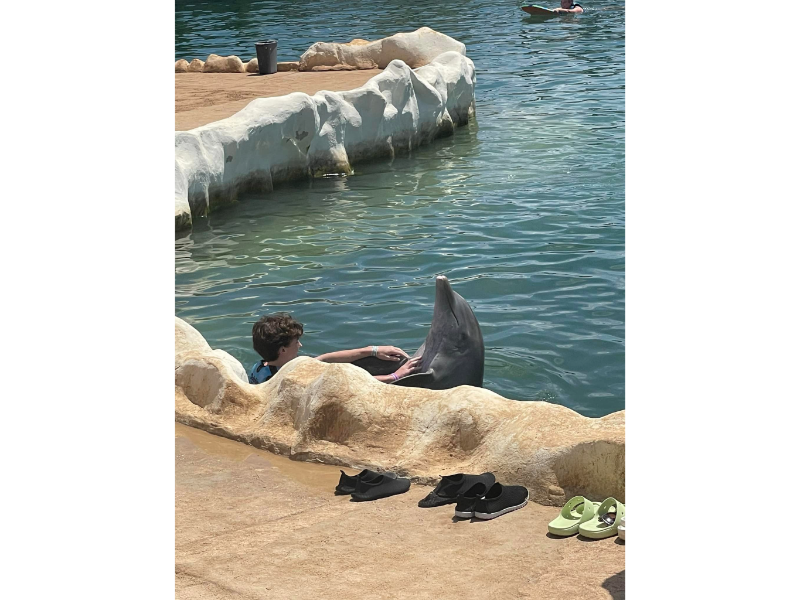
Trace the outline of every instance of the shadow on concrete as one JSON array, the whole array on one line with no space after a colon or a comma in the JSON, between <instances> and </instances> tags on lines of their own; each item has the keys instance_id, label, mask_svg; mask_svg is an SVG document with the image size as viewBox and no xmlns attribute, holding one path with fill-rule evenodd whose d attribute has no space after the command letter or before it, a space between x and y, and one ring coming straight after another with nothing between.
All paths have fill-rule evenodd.
<instances>
[{"instance_id":1,"label":"shadow on concrete","mask_svg":"<svg viewBox=\"0 0 800 600\"><path fill-rule=\"evenodd\" d=\"M602 587L608 591L613 600L624 600L625 596L625 570L624 570L610 577L603 582Z\"/></svg>"}]
</instances>

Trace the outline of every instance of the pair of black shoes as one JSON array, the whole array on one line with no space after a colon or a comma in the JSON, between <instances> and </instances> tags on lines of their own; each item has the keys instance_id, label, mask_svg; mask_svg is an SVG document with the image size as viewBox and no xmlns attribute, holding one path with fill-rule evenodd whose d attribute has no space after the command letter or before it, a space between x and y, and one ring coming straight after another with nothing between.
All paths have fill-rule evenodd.
<instances>
[{"instance_id":1,"label":"pair of black shoes","mask_svg":"<svg viewBox=\"0 0 800 600\"><path fill-rule=\"evenodd\" d=\"M507 513L524 507L527 503L529 495L527 488L523 486L510 486L499 484L492 473L486 473L479 475L460 474L444 476L436 488L417 504L421 507L426 508L456 503L455 516L462 518L476 518L486 520L495 518Z\"/></svg>"},{"instance_id":2,"label":"pair of black shoes","mask_svg":"<svg viewBox=\"0 0 800 600\"><path fill-rule=\"evenodd\" d=\"M455 509L455 516L462 518L475 518L485 520L490 520L523 507L528 503L529 493L525 486L506 485L496 482L489 488L482 483L477 483L458 497Z\"/></svg>"},{"instance_id":3,"label":"pair of black shoes","mask_svg":"<svg viewBox=\"0 0 800 600\"><path fill-rule=\"evenodd\" d=\"M342 471L339 483L335 489L335 495L351 495L352 500L361 501L369 501L407 492L410 487L410 479L398 477L395 473L391 472L380 473L366 469L354 476L349 476Z\"/></svg>"},{"instance_id":4,"label":"pair of black shoes","mask_svg":"<svg viewBox=\"0 0 800 600\"><path fill-rule=\"evenodd\" d=\"M459 474L443 476L441 480L434 490L429 493L426 497L419 501L418 506L424 508L437 507L457 502L459 496L478 483L482 483L488 487L494 484L495 480L495 476L491 473L484 473L481 475L471 475L460 473Z\"/></svg>"}]
</instances>

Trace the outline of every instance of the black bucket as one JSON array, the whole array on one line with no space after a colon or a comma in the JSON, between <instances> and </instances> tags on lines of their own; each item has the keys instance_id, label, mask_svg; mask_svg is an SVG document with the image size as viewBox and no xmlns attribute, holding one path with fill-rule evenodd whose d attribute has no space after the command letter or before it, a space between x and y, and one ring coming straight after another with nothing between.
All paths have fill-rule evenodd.
<instances>
[{"instance_id":1,"label":"black bucket","mask_svg":"<svg viewBox=\"0 0 800 600\"><path fill-rule=\"evenodd\" d=\"M255 45L260 75L272 74L277 72L277 40L258 41Z\"/></svg>"}]
</instances>

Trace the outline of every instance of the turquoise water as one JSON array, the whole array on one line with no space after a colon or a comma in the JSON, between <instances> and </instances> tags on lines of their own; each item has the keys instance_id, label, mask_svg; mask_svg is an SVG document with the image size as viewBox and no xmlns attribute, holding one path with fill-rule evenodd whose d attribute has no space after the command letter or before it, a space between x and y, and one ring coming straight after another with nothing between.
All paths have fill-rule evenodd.
<instances>
[{"instance_id":1,"label":"turquoise water","mask_svg":"<svg viewBox=\"0 0 800 600\"><path fill-rule=\"evenodd\" d=\"M435 274L445 274L473 307L482 329L486 348L485 387L511 399L557 402L592 417L624 409L624 147L624 4L587 2L585 14L535 22L511 2L462 2L455 6L422 1L411 5L356 0L337 6L322 2L229 2L224 10L211 3L176 1L176 58L206 57L211 52L252 57L254 40L278 38L278 60L295 60L314 40L345 41L358 37L370 40L427 25L464 42L477 70L476 119L452 136L393 161L355 164L355 175L282 185L271 194L248 196L239 205L196 221L193 232L176 239L176 314L196 326L212 346L227 350L249 367L255 360L249 336L252 323L264 313L285 309L305 324L304 349L309 355L368 344L395 344L411 353L424 341L432 311Z\"/></svg>"}]
</instances>

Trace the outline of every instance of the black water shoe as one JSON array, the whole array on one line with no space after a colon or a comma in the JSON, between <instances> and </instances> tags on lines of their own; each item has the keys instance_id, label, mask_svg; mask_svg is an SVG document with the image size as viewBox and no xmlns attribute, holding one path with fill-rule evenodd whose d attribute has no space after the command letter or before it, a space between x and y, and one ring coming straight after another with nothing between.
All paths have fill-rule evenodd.
<instances>
[{"instance_id":1,"label":"black water shoe","mask_svg":"<svg viewBox=\"0 0 800 600\"><path fill-rule=\"evenodd\" d=\"M359 501L366 501L373 500L407 492L410 487L410 479L397 477L394 473L390 474L381 474L378 478L372 479L359 478L355 491L352 495L352 499Z\"/></svg>"},{"instance_id":2,"label":"black water shoe","mask_svg":"<svg viewBox=\"0 0 800 600\"><path fill-rule=\"evenodd\" d=\"M349 495L356 491L357 484L360 479L372 480L382 475L382 474L371 470L364 469L361 472L354 476L349 476L340 470L341 475L339 483L335 489L335 495ZM396 474L389 472L383 474L391 478L397 478Z\"/></svg>"},{"instance_id":3,"label":"black water shoe","mask_svg":"<svg viewBox=\"0 0 800 600\"><path fill-rule=\"evenodd\" d=\"M489 488L483 482L478 482L462 494L458 495L455 508L455 516L462 518L470 518L474 516L474 509L477 502L485 495Z\"/></svg>"},{"instance_id":4,"label":"black water shoe","mask_svg":"<svg viewBox=\"0 0 800 600\"><path fill-rule=\"evenodd\" d=\"M434 490L429 493L426 497L419 501L418 506L423 508L436 507L457 502L458 497L477 483L483 483L487 489L495 482L495 476L491 473L485 473L481 475L472 475L460 473L458 474L443 476L441 480Z\"/></svg>"},{"instance_id":5,"label":"black water shoe","mask_svg":"<svg viewBox=\"0 0 800 600\"><path fill-rule=\"evenodd\" d=\"M484 497L480 499L475 503L474 512L474 518L486 520L495 518L510 512L524 507L527 503L529 495L527 488L523 486L505 486L499 483L495 483L486 493Z\"/></svg>"}]
</instances>

